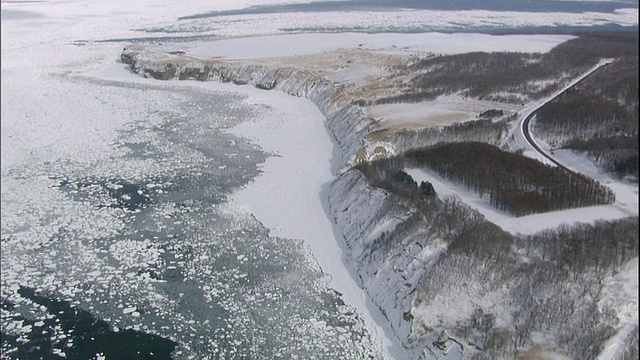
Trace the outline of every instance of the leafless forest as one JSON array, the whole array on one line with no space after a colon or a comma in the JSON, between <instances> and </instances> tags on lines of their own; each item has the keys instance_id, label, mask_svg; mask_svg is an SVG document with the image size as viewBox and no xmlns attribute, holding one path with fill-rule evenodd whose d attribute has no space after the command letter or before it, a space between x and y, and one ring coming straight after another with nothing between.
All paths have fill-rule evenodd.
<instances>
[{"instance_id":1,"label":"leafless forest","mask_svg":"<svg viewBox=\"0 0 640 360\"><path fill-rule=\"evenodd\" d=\"M465 343L465 358L477 360L525 358L519 349L530 348L542 338L554 351L574 359L595 360L607 340L616 334L620 319L615 306L604 300L612 296L605 284L638 255L638 217L555 228L527 236L507 233L480 214L454 198L430 195L424 192L426 184L418 184L402 170L408 167L427 167L453 182L489 197L492 205L516 216L572 207L611 203L615 200L610 190L591 179L552 168L520 155L503 151L497 147L517 117L497 117L497 119L480 119L446 127L409 130L394 134L394 144L400 155L387 159L359 163L352 171L359 171L371 187L384 189L393 201L389 211L401 207L416 210L392 230L384 232L371 243L370 258L391 260L413 242L422 250L443 240L447 249L424 262L424 273L413 295L413 306L436 310L449 305L441 302L450 294L472 297L475 308L470 315L463 315L447 328L451 336ZM557 146L583 151L605 170L624 176L638 176L638 33L594 33L584 34L542 55L476 53L418 59L397 73L414 74L403 93L373 101L380 103L430 100L442 94L456 93L471 97L516 102L540 98L560 88L563 83L588 69L602 58L615 58L614 62L599 70L562 97L540 109L534 132ZM638 326L623 340L626 345L617 360L638 358ZM419 322L410 314L404 314L405 321L415 321L413 337L426 336L441 324L437 322Z\"/></svg>"},{"instance_id":2,"label":"leafless forest","mask_svg":"<svg viewBox=\"0 0 640 360\"><path fill-rule=\"evenodd\" d=\"M591 47L602 47L599 51L606 57L617 58L613 63L601 69L577 85L573 91L567 93L540 109L535 122L534 130L536 134L546 139L552 146L585 152L604 171L612 173L620 177L638 178L638 62L638 34L613 37L605 37Z\"/></svg>"},{"instance_id":3,"label":"leafless forest","mask_svg":"<svg viewBox=\"0 0 640 360\"><path fill-rule=\"evenodd\" d=\"M425 196L410 178L400 173L397 159L357 165L357 169L365 175L369 185L385 189L397 203L418 210L391 231L383 232L370 246L370 259L391 259L409 243L415 242L421 248L429 247L435 242L444 241L447 245L445 251L424 264L425 273L415 290L414 301L415 306L439 308L450 306L440 301L449 294L463 294L475 298L476 306L472 314L447 329L451 335L467 344L468 358L479 360L517 358L520 348L530 348L534 343L534 334L552 338L556 350L575 359L595 359L619 323L615 307L605 302L605 279L618 273L638 252L638 217L555 228L529 236L517 236L507 233L464 204L453 198ZM413 335L428 334L438 325L431 323L417 323L423 330ZM630 356L638 351L631 340L625 353ZM405 320L413 320L412 316L406 315ZM465 284L475 284L472 289Z\"/></svg>"}]
</instances>

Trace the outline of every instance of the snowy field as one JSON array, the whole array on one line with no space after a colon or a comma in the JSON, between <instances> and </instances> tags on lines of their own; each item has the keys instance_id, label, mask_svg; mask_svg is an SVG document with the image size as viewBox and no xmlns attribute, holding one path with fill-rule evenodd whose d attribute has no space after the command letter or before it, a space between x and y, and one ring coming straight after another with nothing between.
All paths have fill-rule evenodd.
<instances>
[{"instance_id":1,"label":"snowy field","mask_svg":"<svg viewBox=\"0 0 640 360\"><path fill-rule=\"evenodd\" d=\"M558 44L575 37L567 35L506 35L498 36L483 34L449 34L432 32L415 34L372 34L347 32L345 33L317 33L273 35L203 42L185 48L188 55L197 58L255 59L298 56L323 53L340 49L352 49L369 50L381 53L417 53L456 54L476 51L495 52L502 51L525 52L547 52Z\"/></svg>"},{"instance_id":2,"label":"snowy field","mask_svg":"<svg viewBox=\"0 0 640 360\"><path fill-rule=\"evenodd\" d=\"M453 184L432 171L412 168L406 170L417 182L428 181L432 183L438 196L453 196L481 213L489 220L508 232L514 234L530 235L545 229L552 229L564 224L571 225L578 223L592 223L597 220L612 220L637 215L637 186L636 190L636 200L635 215L632 211L633 207L628 210L615 204L572 209L516 217L501 211L490 205L488 197L481 197L473 191L468 190L464 187ZM634 201L627 192L627 201ZM615 194L620 197L620 192Z\"/></svg>"},{"instance_id":3,"label":"snowy field","mask_svg":"<svg viewBox=\"0 0 640 360\"><path fill-rule=\"evenodd\" d=\"M408 173L418 182L425 181L432 182L437 193L442 196L454 196L481 213L490 221L511 233L531 234L545 229L554 228L562 224L591 223L598 219L609 220L638 215L638 185L622 180L613 179L610 175L599 172L593 163L584 156L579 155L567 150L557 150L553 152L553 157L572 170L590 177L609 187L615 194L616 200L615 204L556 211L519 217L514 217L496 209L490 205L487 197L483 198L461 186L455 185L433 172L425 169L408 169ZM554 165L541 154L537 153L525 140L520 120L512 130L513 136L509 137L507 145L511 150L522 149L524 155L538 160L546 164ZM537 109L608 61L604 61L589 70L549 97L528 105L522 112L521 119L526 118L529 114ZM538 139L534 139L547 155L552 153L548 146ZM403 107L413 110L408 113L414 115L419 105L412 105L400 106L401 111ZM425 114L433 117L450 115L443 111ZM382 115L395 109L397 105L392 105L387 108L382 108ZM394 112L393 116L399 118L401 123L405 120ZM380 111L379 105L375 111Z\"/></svg>"},{"instance_id":4,"label":"snowy field","mask_svg":"<svg viewBox=\"0 0 640 360\"><path fill-rule=\"evenodd\" d=\"M73 340L85 347L67 322L80 320L52 313L54 306L67 306L87 312L108 324L110 331L140 331L177 343L175 358L209 357L221 354L312 357L320 353L345 358L385 357L378 342L386 334L371 319L362 291L355 286L342 299L327 288L331 280L319 267L343 284L354 283L346 267L324 263L326 259L342 265L342 257L321 202L321 187L331 175L332 142L320 121L297 123L295 119L315 120L308 100L292 101L285 94L211 83L160 83L136 76L116 62L123 45L109 42L76 45L79 38L132 37L132 27L173 21L186 8L172 4L147 2L126 6L116 3L58 2L50 3L2 3L2 300L21 305L20 310L3 310L3 331L17 342L35 340L40 328L52 339L52 352L74 356ZM247 121L272 123L286 118L292 130L306 132L314 141L306 142L307 151L323 154L309 164L321 173L301 174L303 199L318 205L310 213L296 214L290 223L306 224L310 215L322 222L303 233L288 231L268 237L266 228L237 205L226 204L227 198L258 175L256 166L267 158L268 142L263 150L226 130ZM326 257L310 253L323 247L311 241L334 242ZM96 347L91 355L113 357L113 349ZM255 198L248 204L258 209L270 206ZM63 303L53 303L37 295L56 297ZM3 355L15 348L3 343ZM318 238L305 239L311 230ZM313 135L320 128L322 137Z\"/></svg>"},{"instance_id":5,"label":"snowy field","mask_svg":"<svg viewBox=\"0 0 640 360\"><path fill-rule=\"evenodd\" d=\"M406 357L380 313L365 296L345 262L342 245L326 215L326 191L341 161L320 113L308 101L242 87L211 83L159 82L137 77L116 61L124 43L99 41L157 36L171 40L183 35L242 36L283 34L288 28L347 29L359 28L409 30L417 27L508 26L615 23L637 26L637 9L624 9L608 14L550 14L525 16L521 13L412 11L366 12L359 15L332 12L322 17L296 14L244 15L176 22L176 17L274 2L251 0L229 2L191 1L187 4L167 0L119 1L79 1L2 2L2 96L1 101L2 179L2 299L11 310L2 309L2 330L24 342L45 328L55 354L73 353L73 333L50 303L20 288L26 287L104 321L112 333L128 330L154 335L176 343L175 358L188 358L262 353L278 357L313 357L321 351L336 358ZM269 36L218 41L189 47L191 56L242 58L312 54L347 47L362 47L383 52L457 52L473 50L547 51L568 36L490 36L428 33L407 35L325 34ZM103 349L94 354L98 359L113 350Z\"/></svg>"},{"instance_id":6,"label":"snowy field","mask_svg":"<svg viewBox=\"0 0 640 360\"><path fill-rule=\"evenodd\" d=\"M381 128L407 128L440 127L466 121L476 120L479 113L498 107L504 111L506 115L512 114L521 110L521 106L514 104L502 103L498 104L490 101L485 101L468 98L463 98L458 95L443 95L438 97L436 101L413 103L408 103L386 104L369 106L365 110L368 115L379 120L379 124ZM546 50L540 49L541 53Z\"/></svg>"}]
</instances>

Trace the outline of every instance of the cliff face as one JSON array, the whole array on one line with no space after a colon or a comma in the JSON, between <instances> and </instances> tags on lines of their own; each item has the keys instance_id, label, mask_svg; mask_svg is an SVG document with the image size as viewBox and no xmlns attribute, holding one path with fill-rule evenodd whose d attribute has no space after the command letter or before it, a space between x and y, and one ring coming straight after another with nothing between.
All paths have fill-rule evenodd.
<instances>
[{"instance_id":1,"label":"cliff face","mask_svg":"<svg viewBox=\"0 0 640 360\"><path fill-rule=\"evenodd\" d=\"M310 99L326 117L326 124L339 145L344 163L329 190L329 214L343 237L347 251L346 256L368 295L385 316L412 359L511 359L519 355L540 352L541 338L551 357L559 354L577 359L594 359L622 322L629 321L623 306L618 306L620 279L602 280L621 272L631 258L637 272L637 218L547 230L533 237L512 236L486 220L484 216L451 197L417 201L413 195L372 186L380 174L373 168L350 166L381 148L383 153L436 141L468 141L480 137L490 143L502 137L504 123L496 121L497 126L472 125L450 131L427 131L414 138L397 136L388 144L372 143L374 124L350 98L353 94L313 71L287 67L192 59L179 52L161 52L132 47L123 52L121 58L135 73L158 79L192 79L249 84L262 89L276 89L291 95ZM616 238L613 246L602 247L588 244L608 244ZM624 351L637 351L632 341ZM637 313L637 297L633 301Z\"/></svg>"},{"instance_id":2,"label":"cliff face","mask_svg":"<svg viewBox=\"0 0 640 360\"><path fill-rule=\"evenodd\" d=\"M393 201L385 190L369 187L365 178L359 171L351 169L337 177L330 189L330 215L342 234L349 250L347 257L360 278L363 287L388 320L399 338L410 351L412 347L411 332L412 324L411 305L416 287L425 270L424 261L430 259L425 254L433 250L426 246L427 236L420 236L414 211ZM237 84L250 84L261 89L276 89L291 95L309 98L327 118L327 126L335 138L347 163L352 162L369 133L372 120L364 115L359 107L350 104L340 105L336 99L340 92L331 81L322 79L307 71L288 68L280 69L256 65L234 65L189 59L175 54L150 53L140 48L124 49L121 58L122 62L131 65L131 70L143 76L163 80L173 79L230 82ZM399 231L406 233L400 241L390 234ZM413 348L413 353L418 353L420 349Z\"/></svg>"},{"instance_id":3,"label":"cliff face","mask_svg":"<svg viewBox=\"0 0 640 360\"><path fill-rule=\"evenodd\" d=\"M473 220L474 214L467 209L458 210L459 219L454 214L458 208L455 200L449 199L442 202L434 202L428 211L408 205L401 199L380 188L372 187L362 172L356 169L350 169L337 177L331 186L330 197L330 215L342 234L346 244L349 259L371 299L381 310L388 320L390 325L413 359L432 360L438 359L457 360L463 358L463 344L442 331L453 324L440 323L437 329L430 328L420 318L420 311L427 286L433 294L438 292L438 286L430 286L431 271L449 249L451 242L450 236L456 232L453 227L463 227L462 222ZM447 268L444 277L453 272ZM445 304L442 312L447 312ZM463 319L465 314L458 314ZM439 305L434 308L437 313Z\"/></svg>"},{"instance_id":4,"label":"cliff face","mask_svg":"<svg viewBox=\"0 0 640 360\"><path fill-rule=\"evenodd\" d=\"M187 58L176 52L170 53L148 51L140 47L125 48L121 55L121 62L131 65L132 71L143 76L163 80L173 79L230 82L240 85L250 84L260 89L270 90L274 89L282 91L290 95L308 98L320 109L327 119L327 127L333 134L340 147L344 160L351 161L369 133L369 128L373 124L373 120L365 116L358 106L348 104L340 105L336 100L340 92L332 82L318 77L308 71L290 68L278 68L256 65L233 64L211 61L199 60Z\"/></svg>"},{"instance_id":5,"label":"cliff face","mask_svg":"<svg viewBox=\"0 0 640 360\"><path fill-rule=\"evenodd\" d=\"M384 190L370 186L360 171L351 169L337 177L331 187L330 196L330 214L344 238L348 251L347 255L368 294L387 318L391 326L408 351L416 356L421 351L422 335L412 334L413 323L412 306L417 288L421 279L441 251L446 248L429 228L425 227L422 217L419 213L395 200Z\"/></svg>"},{"instance_id":6,"label":"cliff face","mask_svg":"<svg viewBox=\"0 0 640 360\"><path fill-rule=\"evenodd\" d=\"M392 327L403 341L407 338L410 332L410 319L411 295L416 286L409 279L414 275L407 265L411 256L405 256L409 253L416 255L420 250L420 245L411 243L411 239L404 238L399 242L392 241L387 235L395 231L398 225L403 223L412 216L412 211L393 202L385 191L377 188L371 188L362 174L356 170L349 170L337 178L332 185L330 193L331 217L342 233L347 247L350 261L375 304L379 307L389 320ZM404 248L413 249L408 251Z\"/></svg>"}]
</instances>

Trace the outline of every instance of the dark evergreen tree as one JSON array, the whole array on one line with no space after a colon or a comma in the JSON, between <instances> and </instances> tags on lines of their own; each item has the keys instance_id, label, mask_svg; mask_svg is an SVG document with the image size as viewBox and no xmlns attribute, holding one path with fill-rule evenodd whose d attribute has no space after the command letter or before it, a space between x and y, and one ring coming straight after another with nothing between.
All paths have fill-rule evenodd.
<instances>
[{"instance_id":1,"label":"dark evergreen tree","mask_svg":"<svg viewBox=\"0 0 640 360\"><path fill-rule=\"evenodd\" d=\"M421 193L425 196L435 196L436 193L432 183L423 181L420 184L419 189Z\"/></svg>"},{"instance_id":2,"label":"dark evergreen tree","mask_svg":"<svg viewBox=\"0 0 640 360\"><path fill-rule=\"evenodd\" d=\"M410 175L403 171L396 171L392 176L392 180L408 185L412 186L417 187L417 183Z\"/></svg>"}]
</instances>

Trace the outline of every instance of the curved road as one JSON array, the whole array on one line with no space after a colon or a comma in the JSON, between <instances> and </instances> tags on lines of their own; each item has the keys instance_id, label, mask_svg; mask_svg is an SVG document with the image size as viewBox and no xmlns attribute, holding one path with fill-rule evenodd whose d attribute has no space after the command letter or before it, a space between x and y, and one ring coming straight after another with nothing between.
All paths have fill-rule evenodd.
<instances>
[{"instance_id":1,"label":"curved road","mask_svg":"<svg viewBox=\"0 0 640 360\"><path fill-rule=\"evenodd\" d=\"M522 122L522 133L524 138L531 147L542 156L544 157L553 163L558 167L565 170L565 171L572 172L571 170L556 160L551 156L541 149L531 136L530 129L530 123L536 112L542 105L541 105L534 110L525 117Z\"/></svg>"},{"instance_id":2,"label":"curved road","mask_svg":"<svg viewBox=\"0 0 640 360\"><path fill-rule=\"evenodd\" d=\"M535 114L540 108L561 95L587 77L602 67L612 63L613 59L604 59L579 77L575 79L565 87L555 93L547 99L542 102L523 116L520 121L520 128L522 135L531 148L557 166L567 171L574 172L559 162L546 152L536 143L531 134L530 129L530 124Z\"/></svg>"},{"instance_id":3,"label":"curved road","mask_svg":"<svg viewBox=\"0 0 640 360\"><path fill-rule=\"evenodd\" d=\"M565 171L574 172L542 149L533 138L530 132L530 126L536 112L542 107L568 90L600 68L612 63L613 59L604 59L596 65L566 86L532 109L521 118L520 128L521 134L530 147L537 153ZM618 355L623 349L625 343L632 330L637 327L638 316L636 311L635 319L620 327L615 334L613 334L605 344L605 348L598 354L597 360L610 359ZM620 186L615 189L609 186L616 194L616 200L613 206L624 213L630 216L637 216L638 212L638 206L637 202L627 203L626 199L622 203L620 196ZM631 198L637 199L637 187L634 194L633 190L627 193ZM635 270L637 272L637 266Z\"/></svg>"}]
</instances>

